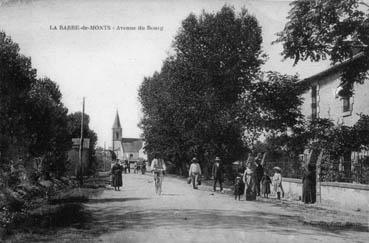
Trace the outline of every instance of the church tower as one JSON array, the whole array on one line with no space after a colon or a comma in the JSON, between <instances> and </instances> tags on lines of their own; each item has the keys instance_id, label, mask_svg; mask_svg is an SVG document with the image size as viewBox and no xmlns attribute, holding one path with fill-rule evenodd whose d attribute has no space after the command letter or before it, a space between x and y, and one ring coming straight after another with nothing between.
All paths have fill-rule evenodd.
<instances>
[{"instance_id":1,"label":"church tower","mask_svg":"<svg viewBox=\"0 0 369 243\"><path fill-rule=\"evenodd\" d=\"M122 128L120 122L118 111L117 111L114 123L112 129L112 147L117 156L117 158L119 158L123 156L121 149L122 143L121 145L122 139Z\"/></svg>"}]
</instances>

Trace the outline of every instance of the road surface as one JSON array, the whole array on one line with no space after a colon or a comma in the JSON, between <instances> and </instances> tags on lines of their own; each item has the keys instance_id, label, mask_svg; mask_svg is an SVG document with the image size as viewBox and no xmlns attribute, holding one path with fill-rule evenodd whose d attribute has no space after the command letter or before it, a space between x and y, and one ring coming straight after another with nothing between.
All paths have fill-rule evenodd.
<instances>
[{"instance_id":1,"label":"road surface","mask_svg":"<svg viewBox=\"0 0 369 243\"><path fill-rule=\"evenodd\" d=\"M165 177L163 185L163 193L160 197L154 194L153 178L149 175L129 174L123 176L124 184L122 191L106 190L100 195L93 198L86 204L86 208L91 214L91 218L78 227L71 227L58 230L54 235L42 240L64 242L269 242L368 242L369 234L365 232L358 232L347 230L329 230L316 226L311 226L303 223L298 212L277 206L271 203L241 201L237 201L229 195L211 192L203 189L193 190L184 180L173 177Z\"/></svg>"}]
</instances>

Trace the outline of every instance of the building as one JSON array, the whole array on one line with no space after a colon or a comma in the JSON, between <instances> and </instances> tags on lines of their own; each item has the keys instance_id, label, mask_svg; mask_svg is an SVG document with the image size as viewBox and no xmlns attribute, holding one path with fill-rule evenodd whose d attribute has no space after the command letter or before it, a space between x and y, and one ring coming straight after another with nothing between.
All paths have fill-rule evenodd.
<instances>
[{"instance_id":1,"label":"building","mask_svg":"<svg viewBox=\"0 0 369 243\"><path fill-rule=\"evenodd\" d=\"M340 64L335 65L323 71L303 80L302 83L306 84L309 88L303 95L304 101L302 107L302 112L307 119L323 118L327 118L331 120L336 124L340 124L350 126L354 125L360 117L359 116L360 112L367 115L369 114L369 97L368 93L369 89L369 80L367 80L362 84L355 83L353 87L354 93L352 96L342 95L342 91L344 87L341 86L341 71L344 66L361 58L364 58L364 53L359 53L349 60Z\"/></svg>"},{"instance_id":2,"label":"building","mask_svg":"<svg viewBox=\"0 0 369 243\"><path fill-rule=\"evenodd\" d=\"M112 130L112 139L113 137L112 146L112 150L116 155L118 160L127 160L131 162L135 162L140 161L147 160L147 156L143 149L144 147L144 139L140 138L129 138L123 137L123 132L118 112L117 111Z\"/></svg>"},{"instance_id":3,"label":"building","mask_svg":"<svg viewBox=\"0 0 369 243\"><path fill-rule=\"evenodd\" d=\"M353 94L345 93L345 84L342 84L341 79L341 71L345 66L366 57L364 53L358 53L353 58L341 63L333 66L323 71L301 81L304 84L308 87L304 94L301 96L304 98L304 102L301 108L304 116L308 119L325 118L330 120L337 125L353 126L360 119L360 114L369 115L369 80L365 80L362 84L356 83L353 84ZM340 159L338 166L339 170L345 173L346 178L351 178L351 173L354 169L354 166L358 166L358 161L365 158L369 157L369 151L347 151Z\"/></svg>"}]
</instances>

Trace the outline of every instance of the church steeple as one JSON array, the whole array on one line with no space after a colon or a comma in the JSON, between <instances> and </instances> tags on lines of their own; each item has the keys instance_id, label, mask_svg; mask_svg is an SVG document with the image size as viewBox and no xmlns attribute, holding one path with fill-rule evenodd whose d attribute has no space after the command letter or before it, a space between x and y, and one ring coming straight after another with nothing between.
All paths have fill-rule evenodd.
<instances>
[{"instance_id":1,"label":"church steeple","mask_svg":"<svg viewBox=\"0 0 369 243\"><path fill-rule=\"evenodd\" d=\"M112 129L113 135L113 141L121 141L122 137L122 128L120 122L118 111L117 111L116 115Z\"/></svg>"},{"instance_id":2,"label":"church steeple","mask_svg":"<svg viewBox=\"0 0 369 243\"><path fill-rule=\"evenodd\" d=\"M114 129L115 128L121 128L121 126L118 112L117 110L115 120L112 128Z\"/></svg>"}]
</instances>

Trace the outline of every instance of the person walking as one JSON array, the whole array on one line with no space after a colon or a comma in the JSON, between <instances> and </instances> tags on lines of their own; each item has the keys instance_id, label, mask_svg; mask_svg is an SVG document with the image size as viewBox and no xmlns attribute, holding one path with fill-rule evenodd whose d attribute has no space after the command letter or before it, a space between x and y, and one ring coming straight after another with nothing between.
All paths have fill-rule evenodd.
<instances>
[{"instance_id":1,"label":"person walking","mask_svg":"<svg viewBox=\"0 0 369 243\"><path fill-rule=\"evenodd\" d=\"M256 189L255 176L254 172L251 168L251 163L248 163L248 164L243 176L243 181L245 185L245 197L246 201L251 201L256 200Z\"/></svg>"},{"instance_id":2,"label":"person walking","mask_svg":"<svg viewBox=\"0 0 369 243\"><path fill-rule=\"evenodd\" d=\"M223 167L221 159L218 157L216 157L215 160L215 162L212 169L212 175L214 179L213 189L214 193L216 190L216 186L217 182L219 182L220 190L220 192L223 192L223 188L222 184L224 179L224 167Z\"/></svg>"},{"instance_id":3,"label":"person walking","mask_svg":"<svg viewBox=\"0 0 369 243\"><path fill-rule=\"evenodd\" d=\"M114 189L119 191L121 186L123 185L122 177L122 173L123 169L121 165L119 163L117 159L116 162L113 166L111 170L112 178L112 185L114 188Z\"/></svg>"},{"instance_id":4,"label":"person walking","mask_svg":"<svg viewBox=\"0 0 369 243\"><path fill-rule=\"evenodd\" d=\"M126 169L128 172L129 174L130 172L130 164L128 160L125 160Z\"/></svg>"},{"instance_id":5,"label":"person walking","mask_svg":"<svg viewBox=\"0 0 369 243\"><path fill-rule=\"evenodd\" d=\"M201 168L196 157L194 157L191 161L191 163L189 171L189 177L190 177L192 181L193 189L198 189L198 186L199 178L201 175Z\"/></svg>"},{"instance_id":6,"label":"person walking","mask_svg":"<svg viewBox=\"0 0 369 243\"><path fill-rule=\"evenodd\" d=\"M160 158L158 154L155 154L154 158L151 163L151 169L154 176L155 186L155 191L157 195L161 195L162 189L162 185L164 177L164 174L166 170L166 166L164 160Z\"/></svg>"}]
</instances>

